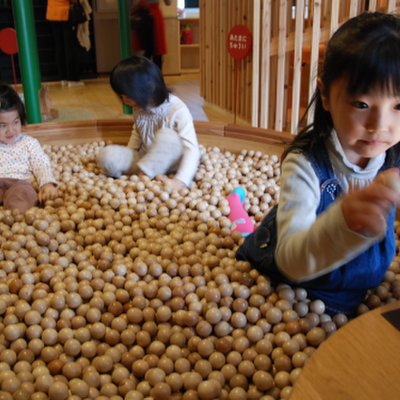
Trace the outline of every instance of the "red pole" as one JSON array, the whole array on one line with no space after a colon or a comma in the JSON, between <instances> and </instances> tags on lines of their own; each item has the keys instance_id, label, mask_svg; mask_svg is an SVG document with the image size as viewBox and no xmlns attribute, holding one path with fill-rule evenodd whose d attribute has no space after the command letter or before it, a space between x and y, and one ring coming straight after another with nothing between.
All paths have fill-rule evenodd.
<instances>
[{"instance_id":1,"label":"red pole","mask_svg":"<svg viewBox=\"0 0 400 400\"><path fill-rule=\"evenodd\" d=\"M17 81L15 67L14 59L13 55L9 56L11 57L12 71L13 72L14 84L17 84Z\"/></svg>"},{"instance_id":2,"label":"red pole","mask_svg":"<svg viewBox=\"0 0 400 400\"><path fill-rule=\"evenodd\" d=\"M235 60L235 74L234 72L235 77L235 81L234 98L234 124L236 124L237 110L238 89L238 65L239 61L237 60Z\"/></svg>"}]
</instances>

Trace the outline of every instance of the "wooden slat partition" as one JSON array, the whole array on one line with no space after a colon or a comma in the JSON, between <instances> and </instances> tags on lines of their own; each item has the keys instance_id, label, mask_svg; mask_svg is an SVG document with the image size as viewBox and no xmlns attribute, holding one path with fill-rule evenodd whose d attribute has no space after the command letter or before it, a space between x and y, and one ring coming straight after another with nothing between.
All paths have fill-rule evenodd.
<instances>
[{"instance_id":1,"label":"wooden slat partition","mask_svg":"<svg viewBox=\"0 0 400 400\"><path fill-rule=\"evenodd\" d=\"M293 1L285 0L276 1L268 0L200 0L201 20L201 45L202 65L201 94L206 102L233 113L235 97L234 84L234 63L228 53L226 46L228 32L235 25L241 24L248 27L256 39L254 55L239 63L237 117L255 126L296 133L299 121L316 86L317 73L324 51L324 46L331 36L344 21L365 11L400 12L400 0L297 0L293 9Z\"/></svg>"},{"instance_id":2,"label":"wooden slat partition","mask_svg":"<svg viewBox=\"0 0 400 400\"><path fill-rule=\"evenodd\" d=\"M369 3L369 8L368 6L369 11L374 10L376 10L376 6L377 0L370 0Z\"/></svg>"},{"instance_id":3,"label":"wooden slat partition","mask_svg":"<svg viewBox=\"0 0 400 400\"><path fill-rule=\"evenodd\" d=\"M258 126L259 116L259 100L258 93L259 79L259 75L257 69L259 64L260 56L260 19L256 17L260 14L261 8L260 0L254 0L254 7L253 14L254 26L253 49L253 66L252 73L253 78L252 87L252 98L254 99L252 107L252 111L251 118L252 126Z\"/></svg>"},{"instance_id":4,"label":"wooden slat partition","mask_svg":"<svg viewBox=\"0 0 400 400\"><path fill-rule=\"evenodd\" d=\"M269 55L270 51L270 39L271 41L270 29L266 29L271 25L271 0L263 0L262 14L261 27L262 32L261 49L263 50L261 53L260 61L263 66L261 73L260 87L264 88L260 92L260 106L259 110L260 114L260 127L265 128L268 126L269 107L269 85L265 83L268 82L270 78L270 59Z\"/></svg>"},{"instance_id":5,"label":"wooden slat partition","mask_svg":"<svg viewBox=\"0 0 400 400\"><path fill-rule=\"evenodd\" d=\"M284 82L285 84L285 75L286 47L287 25L287 7L288 3L287 0L281 0L279 6L279 17L278 52L277 75L276 103L275 129L282 130L283 126L282 117L283 119L283 111L285 91Z\"/></svg>"},{"instance_id":6,"label":"wooden slat partition","mask_svg":"<svg viewBox=\"0 0 400 400\"><path fill-rule=\"evenodd\" d=\"M295 45L293 65L293 74L292 109L291 132L294 132L298 126L300 106L301 77L302 54L303 40L303 35L302 35L304 24L304 0L297 1L296 10L295 38Z\"/></svg>"},{"instance_id":7,"label":"wooden slat partition","mask_svg":"<svg viewBox=\"0 0 400 400\"><path fill-rule=\"evenodd\" d=\"M357 0L353 0L350 4L349 17L351 18L357 15L358 15L359 11L358 9L359 5L359 1Z\"/></svg>"},{"instance_id":8,"label":"wooden slat partition","mask_svg":"<svg viewBox=\"0 0 400 400\"><path fill-rule=\"evenodd\" d=\"M312 36L311 45L310 69L309 74L308 97L307 103L309 103L315 90L316 86L316 81L318 73L319 51L320 35L321 13L321 1L315 0L312 8L313 12ZM312 112L308 113L308 124L311 124Z\"/></svg>"},{"instance_id":9,"label":"wooden slat partition","mask_svg":"<svg viewBox=\"0 0 400 400\"><path fill-rule=\"evenodd\" d=\"M331 15L330 24L330 36L337 30L339 22L339 1L341 0L332 0L332 6L330 14Z\"/></svg>"}]
</instances>

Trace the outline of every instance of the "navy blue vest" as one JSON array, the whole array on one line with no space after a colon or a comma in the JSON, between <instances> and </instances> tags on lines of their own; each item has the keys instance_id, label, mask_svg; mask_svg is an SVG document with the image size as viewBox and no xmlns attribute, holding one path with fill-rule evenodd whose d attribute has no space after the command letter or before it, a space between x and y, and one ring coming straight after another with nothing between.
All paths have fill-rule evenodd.
<instances>
[{"instance_id":1,"label":"navy blue vest","mask_svg":"<svg viewBox=\"0 0 400 400\"><path fill-rule=\"evenodd\" d=\"M319 299L324 301L328 313L333 314L340 312L352 314L364 299L368 289L378 286L381 282L395 254L396 248L394 230L395 206L391 211L387 219L387 233L383 240L375 243L364 252L344 265L325 275L300 284L291 281L281 273L275 262L274 255L276 244L276 207L274 207L253 234L249 236L238 250L236 256L237 260L246 260L262 273L269 276L275 283L280 282L288 283L292 286L299 286L306 289L310 298ZM321 213L340 196L342 190L335 176L325 146L317 152L305 154L311 163L320 181L320 203L317 209L317 214ZM385 163L381 170L388 168ZM322 247L319 251L325 251Z\"/></svg>"},{"instance_id":2,"label":"navy blue vest","mask_svg":"<svg viewBox=\"0 0 400 400\"><path fill-rule=\"evenodd\" d=\"M302 287L306 288L309 296L323 300L331 312L337 312L352 313L364 299L368 289L378 286L381 282L395 254L396 248L394 229L395 207L393 207L387 219L387 232L384 239L374 244L361 254L341 267L325 275L310 281L302 283ZM334 174L326 149L315 156L307 155L320 181L321 197L319 206L316 214L323 212L343 192ZM387 169L386 164L381 169Z\"/></svg>"}]
</instances>

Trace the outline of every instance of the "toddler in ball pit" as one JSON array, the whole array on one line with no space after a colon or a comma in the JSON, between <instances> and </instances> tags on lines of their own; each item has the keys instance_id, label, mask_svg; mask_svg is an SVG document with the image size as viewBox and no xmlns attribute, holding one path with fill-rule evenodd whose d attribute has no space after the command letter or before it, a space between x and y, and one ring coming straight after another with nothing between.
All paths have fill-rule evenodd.
<instances>
[{"instance_id":1,"label":"toddler in ball pit","mask_svg":"<svg viewBox=\"0 0 400 400\"><path fill-rule=\"evenodd\" d=\"M313 122L301 130L283 154L280 197L277 205L237 251L237 259L250 261L253 266L276 281L306 288L309 297L323 300L330 314L343 313L352 315L365 297L368 290L379 285L396 252L394 228L395 211L400 199L398 188L400 157L400 21L398 16L376 12L362 14L347 21L334 33L327 46L322 71L317 83L317 88L308 110L314 107Z\"/></svg>"},{"instance_id":2,"label":"toddler in ball pit","mask_svg":"<svg viewBox=\"0 0 400 400\"><path fill-rule=\"evenodd\" d=\"M121 98L123 102L133 108L133 116L134 122L130 139L127 146L110 145L101 150L98 159L99 164L107 175L118 178L122 175L137 173L146 175L151 179L155 178L176 190L190 186L198 166L200 158L200 151L192 117L186 105L176 96L169 93L160 70L153 62L144 57L134 56L121 61L113 68L110 77L110 82L113 89Z\"/></svg>"},{"instance_id":3,"label":"toddler in ball pit","mask_svg":"<svg viewBox=\"0 0 400 400\"><path fill-rule=\"evenodd\" d=\"M6 83L0 83L0 152L1 156L0 171L0 203L7 209L14 209L24 212L35 205L38 201L41 203L54 198L58 195L57 183L54 177L49 159L42 149L38 140L22 133L22 128L26 122L26 114L24 104L15 90ZM37 181L39 188L38 194L32 184L35 177Z\"/></svg>"}]
</instances>

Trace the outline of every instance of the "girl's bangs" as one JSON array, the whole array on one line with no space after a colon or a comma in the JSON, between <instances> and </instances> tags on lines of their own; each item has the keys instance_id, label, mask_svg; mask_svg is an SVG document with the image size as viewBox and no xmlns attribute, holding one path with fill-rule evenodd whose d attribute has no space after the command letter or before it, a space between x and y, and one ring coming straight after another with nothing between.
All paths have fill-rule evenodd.
<instances>
[{"instance_id":1,"label":"girl's bangs","mask_svg":"<svg viewBox=\"0 0 400 400\"><path fill-rule=\"evenodd\" d=\"M348 92L352 95L365 94L370 91L378 88L388 94L398 96L400 95L400 49L386 42L369 49L356 59L348 60Z\"/></svg>"}]
</instances>

